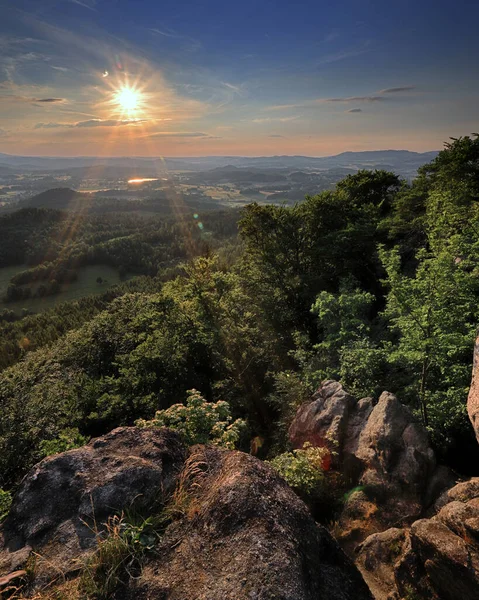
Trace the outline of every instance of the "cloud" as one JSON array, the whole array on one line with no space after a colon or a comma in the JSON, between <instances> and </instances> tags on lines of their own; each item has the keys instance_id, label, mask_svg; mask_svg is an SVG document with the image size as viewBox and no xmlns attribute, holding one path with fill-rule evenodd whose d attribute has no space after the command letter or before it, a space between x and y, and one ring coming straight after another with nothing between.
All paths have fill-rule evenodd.
<instances>
[{"instance_id":1,"label":"cloud","mask_svg":"<svg viewBox=\"0 0 479 600\"><path fill-rule=\"evenodd\" d=\"M251 120L251 122L256 123L282 122L288 122L296 120L300 118L300 117L301 116L297 115L296 116L280 117L274 117L256 118Z\"/></svg>"},{"instance_id":2,"label":"cloud","mask_svg":"<svg viewBox=\"0 0 479 600\"><path fill-rule=\"evenodd\" d=\"M191 138L213 138L209 134L201 132L157 132L149 135L148 137L176 137L180 138L184 137Z\"/></svg>"},{"instance_id":3,"label":"cloud","mask_svg":"<svg viewBox=\"0 0 479 600\"><path fill-rule=\"evenodd\" d=\"M334 98L329 98L316 101L319 102L323 101L328 102L338 102L342 103L357 102L365 102L369 103L376 102L381 102L386 100L386 98L379 96L354 96L356 97Z\"/></svg>"},{"instance_id":4,"label":"cloud","mask_svg":"<svg viewBox=\"0 0 479 600\"><path fill-rule=\"evenodd\" d=\"M63 72L68 72L69 70L68 68L59 66L50 65L52 69Z\"/></svg>"},{"instance_id":5,"label":"cloud","mask_svg":"<svg viewBox=\"0 0 479 600\"><path fill-rule=\"evenodd\" d=\"M358 108L353 108L348 110L345 112L352 113L358 113L362 112L362 109Z\"/></svg>"},{"instance_id":6,"label":"cloud","mask_svg":"<svg viewBox=\"0 0 479 600\"><path fill-rule=\"evenodd\" d=\"M110 120L94 119L82 121L75 124L74 126L78 128L97 127L111 127L127 125L138 124L143 123L148 121L145 119L139 119L117 120Z\"/></svg>"},{"instance_id":7,"label":"cloud","mask_svg":"<svg viewBox=\"0 0 479 600\"><path fill-rule=\"evenodd\" d=\"M337 30L333 30L325 36L323 40L324 43L329 43L333 41L339 37L339 34Z\"/></svg>"},{"instance_id":8,"label":"cloud","mask_svg":"<svg viewBox=\"0 0 479 600\"><path fill-rule=\"evenodd\" d=\"M201 42L196 39L190 37L177 32L168 28L150 28L147 30L157 36L173 39L171 40L178 40L183 46L187 50L191 51L195 51L199 50L202 46Z\"/></svg>"},{"instance_id":9,"label":"cloud","mask_svg":"<svg viewBox=\"0 0 479 600\"><path fill-rule=\"evenodd\" d=\"M133 125L147 122L146 119L115 120L114 120L90 119L91 120L82 121L75 123L37 123L34 127L34 129L42 129L65 128L79 128L102 127L112 127L128 125Z\"/></svg>"},{"instance_id":10,"label":"cloud","mask_svg":"<svg viewBox=\"0 0 479 600\"><path fill-rule=\"evenodd\" d=\"M278 134L272 134L267 137L274 138L285 138L285 136Z\"/></svg>"},{"instance_id":11,"label":"cloud","mask_svg":"<svg viewBox=\"0 0 479 600\"><path fill-rule=\"evenodd\" d=\"M379 92L381 94L398 93L402 92L411 91L415 89L415 86L411 85L407 86L388 88L384 89Z\"/></svg>"},{"instance_id":12,"label":"cloud","mask_svg":"<svg viewBox=\"0 0 479 600\"><path fill-rule=\"evenodd\" d=\"M97 9L95 8L96 2L96 0L67 0L70 2L74 4L76 4L90 10L97 12Z\"/></svg>"},{"instance_id":13,"label":"cloud","mask_svg":"<svg viewBox=\"0 0 479 600\"><path fill-rule=\"evenodd\" d=\"M67 101L63 98L43 98L37 99L39 98L33 98L32 101L37 103L61 103Z\"/></svg>"}]
</instances>

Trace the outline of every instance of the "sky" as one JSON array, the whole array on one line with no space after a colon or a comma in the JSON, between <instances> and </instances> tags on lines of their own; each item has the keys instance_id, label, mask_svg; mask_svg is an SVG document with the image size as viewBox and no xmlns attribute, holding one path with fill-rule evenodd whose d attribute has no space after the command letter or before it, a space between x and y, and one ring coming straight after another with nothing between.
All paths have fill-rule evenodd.
<instances>
[{"instance_id":1,"label":"sky","mask_svg":"<svg viewBox=\"0 0 479 600\"><path fill-rule=\"evenodd\" d=\"M448 139L479 131L479 3L468 0L407 0L392 2L377 0L115 0L0 0L0 153L54 156L90 156L331 155L346 151L405 149L420 152L441 149Z\"/></svg>"}]
</instances>

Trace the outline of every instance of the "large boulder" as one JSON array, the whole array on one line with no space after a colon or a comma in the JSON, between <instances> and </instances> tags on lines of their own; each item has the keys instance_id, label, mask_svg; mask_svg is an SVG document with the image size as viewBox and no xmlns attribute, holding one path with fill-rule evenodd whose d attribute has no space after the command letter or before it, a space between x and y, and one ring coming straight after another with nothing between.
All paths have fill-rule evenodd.
<instances>
[{"instance_id":1,"label":"large boulder","mask_svg":"<svg viewBox=\"0 0 479 600\"><path fill-rule=\"evenodd\" d=\"M242 599L269 600L273 598L277 600L362 600L371 597L367 587L354 566L325 529L315 523L304 504L270 466L249 455L212 448L198 447L188 462L199 465L201 473L190 481L188 487L189 502L183 518L167 530L160 552L161 560L152 561L139 578L133 581L128 599L167 598L173 600L238 600Z\"/></svg>"},{"instance_id":2,"label":"large boulder","mask_svg":"<svg viewBox=\"0 0 479 600\"><path fill-rule=\"evenodd\" d=\"M129 509L148 510L164 502L175 488L177 475L184 463L186 450L178 434L168 429L142 429L134 427L119 428L81 448L47 458L36 465L23 481L14 497L11 510L4 524L2 534L4 550L0 554L0 576L20 567L32 549L42 558L37 561L37 572L49 577L52 569L65 574L78 568L78 556L94 547L97 534L110 515Z\"/></svg>"},{"instance_id":3,"label":"large boulder","mask_svg":"<svg viewBox=\"0 0 479 600\"><path fill-rule=\"evenodd\" d=\"M469 417L475 432L476 437L479 443L479 334L476 340L474 349L473 364L472 379L467 402L467 408Z\"/></svg>"},{"instance_id":4,"label":"large boulder","mask_svg":"<svg viewBox=\"0 0 479 600\"><path fill-rule=\"evenodd\" d=\"M433 517L416 521L407 529L393 529L368 537L358 549L357 564L374 593L377 600L413 597L419 600L477 600L479 596L479 477L457 485L444 494L437 503L438 511Z\"/></svg>"},{"instance_id":5,"label":"large boulder","mask_svg":"<svg viewBox=\"0 0 479 600\"><path fill-rule=\"evenodd\" d=\"M37 557L31 591L39 594L37 598L49 598L57 592L73 599L83 597L77 574L96 548L96 532L109 517L134 505L146 516L161 510L161 505L168 501L166 512L172 520L140 572L124 583L113 597L124 600L271 600L373 600L358 570L326 530L315 523L305 505L269 465L243 453L202 446L193 447L188 457L178 435L166 429L122 428L92 442L87 446L42 461L28 474L14 498L12 509L3 530L3 548L0 552L0 575L5 583L26 574L28 557L32 548Z\"/></svg>"},{"instance_id":6,"label":"large boulder","mask_svg":"<svg viewBox=\"0 0 479 600\"><path fill-rule=\"evenodd\" d=\"M350 486L356 486L358 490L348 498L340 520L340 528L344 536L357 543L375 531L381 531L391 526L401 526L418 518L444 488L453 484L451 473L442 467L437 467L434 453L429 444L427 433L421 425L415 422L413 415L394 395L384 391L375 405L371 398L356 399L346 392L337 381L325 381L313 397L311 402L300 407L289 429L289 437L293 447L300 448L305 442L330 448L334 458L333 467L339 469Z\"/></svg>"}]
</instances>

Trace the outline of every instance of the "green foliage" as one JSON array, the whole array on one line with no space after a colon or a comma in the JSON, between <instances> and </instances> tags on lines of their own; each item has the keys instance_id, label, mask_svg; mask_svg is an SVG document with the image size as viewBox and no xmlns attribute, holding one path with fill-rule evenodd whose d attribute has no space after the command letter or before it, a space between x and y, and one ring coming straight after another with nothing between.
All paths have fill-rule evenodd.
<instances>
[{"instance_id":1,"label":"green foliage","mask_svg":"<svg viewBox=\"0 0 479 600\"><path fill-rule=\"evenodd\" d=\"M67 428L59 432L58 438L50 440L43 440L39 445L40 454L45 457L81 447L87 444L90 438L81 435L77 428Z\"/></svg>"},{"instance_id":2,"label":"green foliage","mask_svg":"<svg viewBox=\"0 0 479 600\"><path fill-rule=\"evenodd\" d=\"M329 450L324 447L314 447L307 443L303 447L303 448L280 454L269 462L286 481L288 484L300 494L307 496L320 495L322 487L324 483L324 476L323 465L325 460L330 454Z\"/></svg>"},{"instance_id":3,"label":"green foliage","mask_svg":"<svg viewBox=\"0 0 479 600\"><path fill-rule=\"evenodd\" d=\"M12 496L10 492L0 489L0 524L6 517L10 509L12 501Z\"/></svg>"},{"instance_id":4,"label":"green foliage","mask_svg":"<svg viewBox=\"0 0 479 600\"><path fill-rule=\"evenodd\" d=\"M462 261L458 260L457 250L452 242L435 253L420 252L417 257L419 262L415 275L411 278L401 272L400 256L396 250L380 252L388 277L387 282L389 289L385 314L390 319L391 327L399 333L398 343L390 349L389 360L406 370L409 379L403 379L404 393L416 398L416 406L421 409L423 423L439 433L439 426L444 417L465 423L465 392L470 382L470 369L467 357L472 355L477 315L475 285ZM433 407L434 423L430 420L429 407L432 403ZM451 414L451 400L458 408ZM443 403L443 409L438 408Z\"/></svg>"},{"instance_id":5,"label":"green foliage","mask_svg":"<svg viewBox=\"0 0 479 600\"><path fill-rule=\"evenodd\" d=\"M144 219L131 215L87 215L75 224L75 235L70 237L72 215L29 208L0 218L0 265L27 265L9 293L15 295L31 283L47 286L68 277L80 265L108 264L121 271L147 274L97 296L63 304L43 314L18 316L8 309L0 314L0 486L9 490L41 456L80 444L72 428L87 437L100 435L117 426L141 420L177 426L190 441L212 441L233 446L239 442L238 424L245 420L267 455L285 448L287 426L296 409L323 378L336 378L356 395L376 395L386 388L423 415L437 448L455 447L467 438L466 401L472 363L472 347L478 319L479 276L479 137L454 139L410 186L387 171L362 171L341 181L334 190L315 195L292 207L248 205L239 224L241 241L236 240L237 212L202 215L202 232L194 219ZM182 404L188 390L201 389L205 399L195 393L190 403Z\"/></svg>"},{"instance_id":6,"label":"green foliage","mask_svg":"<svg viewBox=\"0 0 479 600\"><path fill-rule=\"evenodd\" d=\"M154 551L160 539L166 523L162 515L156 517L152 516L146 519L135 519L123 514L119 516L111 517L106 524L106 531L97 533L97 548L85 565L80 576L80 589L86 598L93 600L106 600L113 597L118 591L121 586L126 584L130 578L138 575L148 554Z\"/></svg>"},{"instance_id":7,"label":"green foliage","mask_svg":"<svg viewBox=\"0 0 479 600\"><path fill-rule=\"evenodd\" d=\"M371 323L369 316L372 312L375 299L373 295L360 289L352 278L341 281L339 292L335 294L324 291L318 295L310 311L317 317L316 321L320 341L312 345L304 335L296 334L296 349L293 354L301 367L304 377L314 389L325 379L337 379L342 381L351 392L361 396L373 394L377 391L384 367L384 350L372 340Z\"/></svg>"},{"instance_id":8,"label":"green foliage","mask_svg":"<svg viewBox=\"0 0 479 600\"><path fill-rule=\"evenodd\" d=\"M142 427L160 427L165 426L180 432L188 445L211 443L231 449L237 446L246 428L245 421L238 419L233 421L228 403L223 401L212 403L207 402L197 390L188 390L188 397L185 404L176 404L165 410L156 411L155 418L149 421L139 420L136 424Z\"/></svg>"}]
</instances>

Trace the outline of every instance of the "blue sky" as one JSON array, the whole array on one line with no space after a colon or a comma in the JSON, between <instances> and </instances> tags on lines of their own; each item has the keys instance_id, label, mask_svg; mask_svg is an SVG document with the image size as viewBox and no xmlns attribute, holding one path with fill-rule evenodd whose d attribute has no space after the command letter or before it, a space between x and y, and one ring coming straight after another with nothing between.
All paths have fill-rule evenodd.
<instances>
[{"instance_id":1,"label":"blue sky","mask_svg":"<svg viewBox=\"0 0 479 600\"><path fill-rule=\"evenodd\" d=\"M156 156L302 154L323 156L343 151L395 148L423 151L440 148L449 137L463 135L479 130L479 68L478 3L422 0L397 2L344 0L338 2L258 0L231 1L89 0L0 0L0 152L48 155L152 155ZM118 90L126 88L136 91L137 107L127 111L118 102Z\"/></svg>"}]
</instances>

